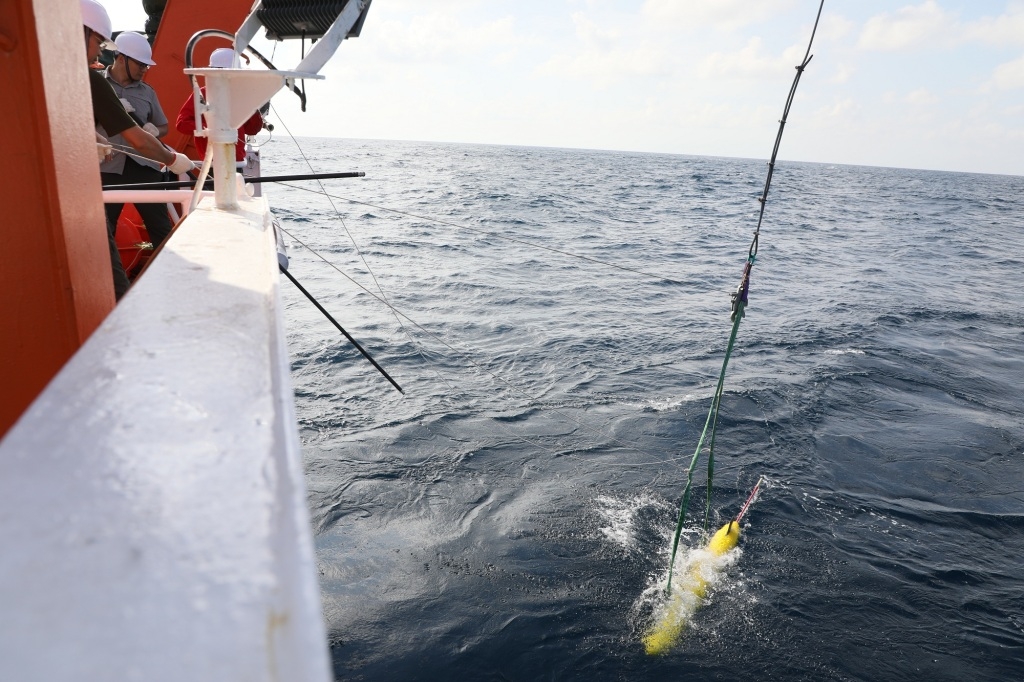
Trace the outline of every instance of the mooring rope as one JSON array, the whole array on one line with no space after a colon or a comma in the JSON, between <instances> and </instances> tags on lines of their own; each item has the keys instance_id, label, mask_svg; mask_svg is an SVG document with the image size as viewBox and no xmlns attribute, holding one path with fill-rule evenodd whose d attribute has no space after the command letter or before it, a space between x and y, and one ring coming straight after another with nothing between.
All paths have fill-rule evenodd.
<instances>
[{"instance_id":1,"label":"mooring rope","mask_svg":"<svg viewBox=\"0 0 1024 682\"><path fill-rule=\"evenodd\" d=\"M705 441L710 431L708 450L707 487L704 527L706 533L710 519L714 469L714 443L726 372L736 339L740 323L744 317L748 299L751 270L755 262L758 249L760 232L769 190L784 129L800 78L811 59L810 51L824 4L821 0L804 59L796 67L796 73L787 98L772 153L768 165L768 171L763 192L759 198L760 210L757 225L749 249L740 284L732 295L732 307L731 318L733 323L715 394L702 432L687 471L685 485L673 539L666 589L666 594L671 594L673 571L680 538L692 489L693 474Z\"/></svg>"}]
</instances>

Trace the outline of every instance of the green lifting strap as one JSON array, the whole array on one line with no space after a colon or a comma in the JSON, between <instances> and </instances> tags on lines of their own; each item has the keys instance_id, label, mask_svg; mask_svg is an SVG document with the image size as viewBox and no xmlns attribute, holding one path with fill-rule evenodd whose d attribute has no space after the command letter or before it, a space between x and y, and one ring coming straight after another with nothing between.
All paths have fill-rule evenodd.
<instances>
[{"instance_id":1,"label":"green lifting strap","mask_svg":"<svg viewBox=\"0 0 1024 682\"><path fill-rule=\"evenodd\" d=\"M748 257L741 282L733 296L732 305L732 317L733 325L715 395L701 436L688 468L685 488L673 540L666 594L671 595L672 578L677 550L691 491L692 476L705 440L710 428L707 486L707 496L704 527L707 532L709 521L714 468L714 445L718 416L727 368L748 299L750 273L758 251L760 229L762 224L769 190L784 129L800 78L812 58L810 52L825 0L821 0L804 59L796 68L796 73L780 121L775 143L768 165L768 171L763 192L759 198L760 208L757 225L748 253Z\"/></svg>"},{"instance_id":2,"label":"green lifting strap","mask_svg":"<svg viewBox=\"0 0 1024 682\"><path fill-rule=\"evenodd\" d=\"M727 369L747 303L750 273L756 256L750 254L748 258L740 285L733 296L732 328L713 401L702 433L688 468L686 482L674 535L666 590L666 594L670 596L675 559L691 492L692 477L706 438L710 429L706 503L704 527L707 532L710 515L712 486L714 467L714 443L717 423Z\"/></svg>"}]
</instances>

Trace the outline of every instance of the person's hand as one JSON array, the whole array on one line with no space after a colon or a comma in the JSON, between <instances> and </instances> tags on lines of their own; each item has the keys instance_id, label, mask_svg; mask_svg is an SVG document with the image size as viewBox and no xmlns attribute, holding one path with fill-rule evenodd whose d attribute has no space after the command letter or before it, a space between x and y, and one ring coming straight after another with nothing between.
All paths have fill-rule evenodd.
<instances>
[{"instance_id":1,"label":"person's hand","mask_svg":"<svg viewBox=\"0 0 1024 682\"><path fill-rule=\"evenodd\" d=\"M146 122L142 127L143 130L148 133L154 137L159 138L160 134L159 129L151 122Z\"/></svg>"},{"instance_id":2,"label":"person's hand","mask_svg":"<svg viewBox=\"0 0 1024 682\"><path fill-rule=\"evenodd\" d=\"M98 161L100 163L111 160L113 156L113 147L109 144L104 144L97 142L96 147L97 147Z\"/></svg>"},{"instance_id":3,"label":"person's hand","mask_svg":"<svg viewBox=\"0 0 1024 682\"><path fill-rule=\"evenodd\" d=\"M97 149L98 159L100 163L110 160L113 156L113 149L107 138L102 135L97 131L95 134Z\"/></svg>"},{"instance_id":4,"label":"person's hand","mask_svg":"<svg viewBox=\"0 0 1024 682\"><path fill-rule=\"evenodd\" d=\"M194 162L182 153L176 153L174 161L168 165L168 169L175 175L180 175L194 168Z\"/></svg>"},{"instance_id":5,"label":"person's hand","mask_svg":"<svg viewBox=\"0 0 1024 682\"><path fill-rule=\"evenodd\" d=\"M126 112L130 114L136 111L127 98L121 97L119 99L123 106Z\"/></svg>"}]
</instances>

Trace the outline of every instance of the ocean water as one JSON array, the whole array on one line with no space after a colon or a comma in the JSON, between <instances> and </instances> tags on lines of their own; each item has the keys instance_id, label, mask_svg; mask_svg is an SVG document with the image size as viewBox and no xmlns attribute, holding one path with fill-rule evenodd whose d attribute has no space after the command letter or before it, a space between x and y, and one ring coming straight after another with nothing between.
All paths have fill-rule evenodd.
<instances>
[{"instance_id":1,"label":"ocean water","mask_svg":"<svg viewBox=\"0 0 1024 682\"><path fill-rule=\"evenodd\" d=\"M759 476L766 482L744 520L740 548L670 654L648 657L639 642L658 602L686 470L707 416L730 329L730 298L746 258L766 169L764 160L447 144L282 138L263 146L264 173L362 170L363 179L324 181L330 200L313 181L265 189L289 237L293 272L402 386L401 396L285 281L288 338L324 607L335 675L344 680L1019 680L1024 668L1024 307L1024 178L779 161L774 177L747 309L727 376L717 437L710 513L716 526L734 517ZM680 556L700 547L707 474L701 458Z\"/></svg>"}]
</instances>

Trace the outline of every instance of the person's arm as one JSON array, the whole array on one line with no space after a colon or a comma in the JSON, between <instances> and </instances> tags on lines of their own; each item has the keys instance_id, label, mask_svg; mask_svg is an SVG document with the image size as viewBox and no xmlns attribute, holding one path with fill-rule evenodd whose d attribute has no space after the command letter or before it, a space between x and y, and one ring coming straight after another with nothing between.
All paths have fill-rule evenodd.
<instances>
[{"instance_id":1,"label":"person's arm","mask_svg":"<svg viewBox=\"0 0 1024 682\"><path fill-rule=\"evenodd\" d=\"M143 156L165 165L175 174L181 174L192 168L193 164L186 156L169 150L154 137L139 127L124 109L105 77L94 72L90 72L91 93L95 121L100 124L108 135L121 134L124 139Z\"/></svg>"},{"instance_id":2,"label":"person's arm","mask_svg":"<svg viewBox=\"0 0 1024 682\"><path fill-rule=\"evenodd\" d=\"M166 135L168 131L168 124L158 125L152 122L148 122L141 128L146 132L155 137L160 138Z\"/></svg>"},{"instance_id":3,"label":"person's arm","mask_svg":"<svg viewBox=\"0 0 1024 682\"><path fill-rule=\"evenodd\" d=\"M150 159L166 165L174 174L181 174L194 167L192 163L185 155L168 150L159 140L137 126L133 127L121 132L125 140L142 155Z\"/></svg>"},{"instance_id":4,"label":"person's arm","mask_svg":"<svg viewBox=\"0 0 1024 682\"><path fill-rule=\"evenodd\" d=\"M262 130L264 121L259 111L257 111L243 124L242 129L246 135L256 135Z\"/></svg>"},{"instance_id":5,"label":"person's arm","mask_svg":"<svg viewBox=\"0 0 1024 682\"><path fill-rule=\"evenodd\" d=\"M139 154L165 165L171 165L175 160L175 154L169 150L153 136L136 125L120 133L126 140Z\"/></svg>"},{"instance_id":6,"label":"person's arm","mask_svg":"<svg viewBox=\"0 0 1024 682\"><path fill-rule=\"evenodd\" d=\"M136 125L134 120L125 110L123 106L104 76L95 70L90 70L89 74L94 122L102 127L106 136L116 135Z\"/></svg>"},{"instance_id":7,"label":"person's arm","mask_svg":"<svg viewBox=\"0 0 1024 682\"><path fill-rule=\"evenodd\" d=\"M182 106L178 114L175 125L176 130L180 133L188 135L194 135L196 130L195 121L195 115L194 92L188 98Z\"/></svg>"}]
</instances>

